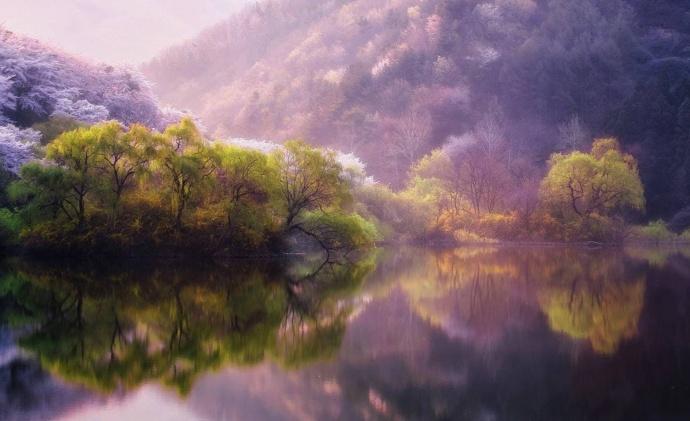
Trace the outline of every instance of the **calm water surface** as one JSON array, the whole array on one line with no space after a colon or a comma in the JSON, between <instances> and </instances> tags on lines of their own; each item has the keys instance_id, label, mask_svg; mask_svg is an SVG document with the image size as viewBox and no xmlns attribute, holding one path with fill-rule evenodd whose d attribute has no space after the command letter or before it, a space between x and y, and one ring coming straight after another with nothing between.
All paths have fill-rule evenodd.
<instances>
[{"instance_id":1,"label":"calm water surface","mask_svg":"<svg viewBox=\"0 0 690 421\"><path fill-rule=\"evenodd\" d=\"M0 418L8 420L79 420L448 419L471 420L690 419L690 250L662 249L590 250L563 248L484 248L445 250L403 249L375 251L350 264L319 267L315 261L257 261L222 265L118 262L87 265L10 260L0 264Z\"/></svg>"}]
</instances>

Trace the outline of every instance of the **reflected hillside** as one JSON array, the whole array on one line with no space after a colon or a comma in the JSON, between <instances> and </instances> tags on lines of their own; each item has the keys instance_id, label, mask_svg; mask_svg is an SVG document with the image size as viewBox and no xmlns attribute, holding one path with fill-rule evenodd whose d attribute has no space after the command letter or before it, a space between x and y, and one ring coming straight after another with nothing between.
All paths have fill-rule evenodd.
<instances>
[{"instance_id":1,"label":"reflected hillside","mask_svg":"<svg viewBox=\"0 0 690 421\"><path fill-rule=\"evenodd\" d=\"M374 263L373 258L355 263L319 265L308 262L275 264L270 262L234 263L230 266L170 265L119 267L73 267L62 264L39 265L34 262L17 261L7 264L2 272L3 319L16 327L32 326L19 340L21 348L36 356L43 368L67 381L105 392L131 389L152 380L169 386L186 395L199 374L227 365L253 365L269 359L286 368L294 367L335 356L345 330L347 319L353 308L349 295L358 288Z\"/></svg>"}]
</instances>

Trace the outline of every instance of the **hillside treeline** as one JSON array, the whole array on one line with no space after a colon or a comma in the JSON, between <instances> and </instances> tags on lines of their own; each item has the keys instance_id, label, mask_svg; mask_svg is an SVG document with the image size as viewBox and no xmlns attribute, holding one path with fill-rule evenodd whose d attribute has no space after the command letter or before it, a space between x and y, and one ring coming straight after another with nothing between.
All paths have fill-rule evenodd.
<instances>
[{"instance_id":1,"label":"hillside treeline","mask_svg":"<svg viewBox=\"0 0 690 421\"><path fill-rule=\"evenodd\" d=\"M647 193L647 216L670 218L690 202L690 166L688 144L690 129L690 54L688 50L690 21L688 1L587 0L576 2L564 0L411 0L291 1L275 0L259 2L241 13L205 31L198 38L168 51L143 67L163 101L193 109L216 133L276 140L298 137L361 155L375 177L397 188L404 186L408 169L420 158L439 146L475 143L487 137L500 137L509 151L529 163L543 176L551 153L588 149L592 138L614 136L638 160L640 174Z\"/></svg>"}]
</instances>

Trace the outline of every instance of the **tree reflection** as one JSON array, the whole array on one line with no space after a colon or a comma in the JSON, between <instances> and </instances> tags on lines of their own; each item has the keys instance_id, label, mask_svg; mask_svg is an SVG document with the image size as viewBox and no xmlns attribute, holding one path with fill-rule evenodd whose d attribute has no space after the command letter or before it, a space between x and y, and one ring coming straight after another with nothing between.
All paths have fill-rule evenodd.
<instances>
[{"instance_id":1,"label":"tree reflection","mask_svg":"<svg viewBox=\"0 0 690 421\"><path fill-rule=\"evenodd\" d=\"M523 265L524 258L531 264L525 253L512 253L507 250L489 247L439 251L429 255L426 267L433 270L402 279L401 285L408 297L413 311L433 325L441 328L452 337L460 337L473 341L477 344L487 345L498 339L507 326L519 322L514 315L520 313L518 307L524 305L524 298L516 295L526 284L526 278L529 271Z\"/></svg>"},{"instance_id":2,"label":"tree reflection","mask_svg":"<svg viewBox=\"0 0 690 421\"><path fill-rule=\"evenodd\" d=\"M628 387L628 369L620 370L621 381L607 389L592 387L593 370L574 371L592 361L608 365L625 352L635 348L644 339L636 337L647 293L646 278L650 273L649 265L632 259L621 250L605 249L593 251L580 248L552 248L473 247L454 250L429 251L407 254L404 266L395 273L400 288L370 307L358 322L353 325L340 357L343 361L338 380L340 388L356 403L357 409L371 418L452 419L596 419L588 411L599 406L586 407L571 392L573 379L583 384L583 396L599 398L609 392L619 397L620 384ZM583 340L574 347L564 346L564 339ZM611 357L625 340L627 346ZM600 376L606 380L613 374L607 371Z\"/></svg>"},{"instance_id":3,"label":"tree reflection","mask_svg":"<svg viewBox=\"0 0 690 421\"><path fill-rule=\"evenodd\" d=\"M622 341L634 337L637 333L637 326L644 303L645 289L644 273L626 271L626 259L598 254L586 260L568 262L567 267L552 273L538 293L539 302L548 319L550 327L555 331L564 333L573 338L588 340L596 352L607 354L614 353Z\"/></svg>"},{"instance_id":4,"label":"tree reflection","mask_svg":"<svg viewBox=\"0 0 690 421\"><path fill-rule=\"evenodd\" d=\"M399 279L414 312L433 325L441 328L449 335L471 340L478 344L488 344L498 339L508 327L530 322L530 307L535 307L545 314L550 328L576 339L587 339L596 352L609 354L615 351L622 340L632 338L637 332L637 323L643 307L645 287L644 271L636 270L629 259L619 251L602 251L592 252L582 249L550 248L521 249L488 247L461 249L437 252L426 256L427 261L417 265L427 269L409 272Z\"/></svg>"},{"instance_id":5,"label":"tree reflection","mask_svg":"<svg viewBox=\"0 0 690 421\"><path fill-rule=\"evenodd\" d=\"M251 365L270 359L285 367L298 367L309 362L334 356L340 344L352 306L347 296L359 287L374 263L371 259L345 264L328 264L316 270L307 263L277 267L263 262L210 268L199 265L136 266L129 269L106 267L71 267L63 262L46 265L23 261L12 262L4 271L1 294L7 305L2 319L16 326L32 326L18 342L24 349L35 354L44 369L65 379L104 392L133 388L147 381L156 380L186 394L199 374L228 364ZM296 276L299 271L306 271L307 276Z\"/></svg>"}]
</instances>

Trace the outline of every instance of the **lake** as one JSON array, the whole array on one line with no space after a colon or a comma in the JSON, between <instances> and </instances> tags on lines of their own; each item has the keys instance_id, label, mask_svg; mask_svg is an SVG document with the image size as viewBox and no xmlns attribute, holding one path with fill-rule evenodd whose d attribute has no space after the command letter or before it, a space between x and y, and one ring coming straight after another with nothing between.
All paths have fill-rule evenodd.
<instances>
[{"instance_id":1,"label":"lake","mask_svg":"<svg viewBox=\"0 0 690 421\"><path fill-rule=\"evenodd\" d=\"M211 420L448 419L473 420L690 419L690 250L666 248L587 249L564 247L483 247L438 250L407 248L379 249L340 265L322 264L315 258L239 261L222 263L121 261L85 264L71 262L10 259L0 264L0 418L8 420Z\"/></svg>"}]
</instances>

